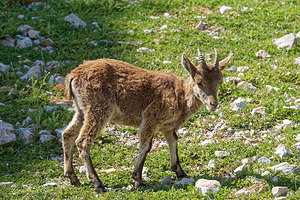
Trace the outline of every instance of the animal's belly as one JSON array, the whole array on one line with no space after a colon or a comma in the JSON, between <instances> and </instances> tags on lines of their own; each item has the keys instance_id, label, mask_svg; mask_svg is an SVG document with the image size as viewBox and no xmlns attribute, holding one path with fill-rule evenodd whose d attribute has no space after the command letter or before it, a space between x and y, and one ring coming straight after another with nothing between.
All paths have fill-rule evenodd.
<instances>
[{"instance_id":1,"label":"animal's belly","mask_svg":"<svg viewBox=\"0 0 300 200\"><path fill-rule=\"evenodd\" d=\"M142 118L130 115L126 115L119 113L114 115L113 116L110 121L112 123L118 124L121 125L129 126L137 128L139 127L142 121Z\"/></svg>"}]
</instances>

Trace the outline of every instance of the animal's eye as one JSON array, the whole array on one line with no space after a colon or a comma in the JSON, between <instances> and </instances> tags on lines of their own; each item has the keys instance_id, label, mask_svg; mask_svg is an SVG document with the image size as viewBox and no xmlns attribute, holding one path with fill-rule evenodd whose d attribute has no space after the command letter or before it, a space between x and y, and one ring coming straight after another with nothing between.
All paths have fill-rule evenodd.
<instances>
[{"instance_id":1,"label":"animal's eye","mask_svg":"<svg viewBox=\"0 0 300 200\"><path fill-rule=\"evenodd\" d=\"M199 82L197 83L198 87L202 88L202 84L203 83Z\"/></svg>"}]
</instances>

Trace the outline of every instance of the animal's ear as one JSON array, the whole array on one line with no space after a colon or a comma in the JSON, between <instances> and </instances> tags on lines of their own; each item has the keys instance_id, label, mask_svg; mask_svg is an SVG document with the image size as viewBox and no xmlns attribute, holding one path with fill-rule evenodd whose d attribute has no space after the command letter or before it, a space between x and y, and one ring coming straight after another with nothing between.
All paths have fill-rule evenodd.
<instances>
[{"instance_id":1,"label":"animal's ear","mask_svg":"<svg viewBox=\"0 0 300 200\"><path fill-rule=\"evenodd\" d=\"M196 68L185 54L183 52L181 59L181 63L183 67L187 70L189 74L193 77L195 76L197 70Z\"/></svg>"},{"instance_id":2,"label":"animal's ear","mask_svg":"<svg viewBox=\"0 0 300 200\"><path fill-rule=\"evenodd\" d=\"M228 57L219 62L219 69L222 71L226 66L229 62L233 56L233 53L231 53Z\"/></svg>"}]
</instances>

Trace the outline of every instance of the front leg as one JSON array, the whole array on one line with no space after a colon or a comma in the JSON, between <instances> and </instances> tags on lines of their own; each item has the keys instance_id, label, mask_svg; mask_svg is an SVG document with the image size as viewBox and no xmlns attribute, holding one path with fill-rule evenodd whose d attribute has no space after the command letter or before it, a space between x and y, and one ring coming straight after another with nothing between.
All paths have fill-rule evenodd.
<instances>
[{"instance_id":1,"label":"front leg","mask_svg":"<svg viewBox=\"0 0 300 200\"><path fill-rule=\"evenodd\" d=\"M180 178L187 177L186 173L182 170L179 160L178 155L177 145L178 141L178 137L175 131L170 131L168 132L164 132L164 135L167 141L170 151L170 160L171 170L175 172L178 179Z\"/></svg>"}]
</instances>

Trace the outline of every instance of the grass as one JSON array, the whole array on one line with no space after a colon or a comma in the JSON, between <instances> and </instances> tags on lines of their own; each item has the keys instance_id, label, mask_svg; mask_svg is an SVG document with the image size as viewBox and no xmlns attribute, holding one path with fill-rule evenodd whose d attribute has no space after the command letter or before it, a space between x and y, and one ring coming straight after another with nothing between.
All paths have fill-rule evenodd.
<instances>
[{"instance_id":1,"label":"grass","mask_svg":"<svg viewBox=\"0 0 300 200\"><path fill-rule=\"evenodd\" d=\"M77 0L63 1L45 0L50 8L39 7L34 9L13 2L6 11L7 1L1 1L0 22L0 38L19 35L17 28L21 25L27 24L39 31L41 36L52 39L55 44L53 53L31 47L23 49L0 46L0 62L12 66L9 70L0 74L0 101L6 105L0 107L0 116L3 121L14 124L17 130L28 115L32 118L31 124L36 124L36 131L32 142L24 146L20 140L8 147L0 147L0 182L10 181L15 183L13 187L5 188L0 186L0 199L7 199L148 199L187 199L206 198L197 193L197 188L190 186L177 188L170 184L161 187L158 181L167 176L176 177L169 169L169 152L165 145L154 148L145 162L148 189L144 190L130 190L124 191L120 188L133 184L131 173L137 153L137 145L127 145L120 139L120 135L129 135L134 138L138 131L125 127L118 127L117 134L112 131L103 131L95 142L91 154L99 175L105 186L113 190L103 194L94 193L92 186L83 175L78 175L84 184L73 188L63 176L63 164L58 160L50 160L56 156L62 156L62 147L58 139L41 144L37 133L41 130L49 130L55 135L55 129L68 125L73 113L63 108L56 111L45 111L43 106L52 105L51 99L55 96L61 97L62 93L48 84L51 74L58 73L64 76L83 61L101 58L112 58L125 61L145 69L171 72L182 77L188 77L180 62L180 55L184 52L191 58L196 56L196 50L198 46L204 55L212 53L216 47L222 60L232 51L235 55L229 66L247 66L251 69L240 78L258 88L252 92L238 88L232 83L225 83L220 87L219 98L222 109L216 113L208 113L204 107L186 123L185 127L190 132L179 134L179 153L183 168L194 179L205 178L218 180L222 183L219 193L210 195L214 199L231 199L238 189L255 187L252 177L262 178L262 190L242 198L255 199L273 199L271 192L273 186L287 186L292 194L286 199L300 199L300 175L288 175L272 173L269 177L262 177L260 172L278 163L285 162L300 166L299 151L294 149L295 137L300 131L300 110L287 109L283 107L294 105L294 100L300 98L300 85L299 66L294 64L294 59L300 56L300 49L299 45L290 50L278 49L271 40L289 33L296 33L300 32L299 15L300 5L298 0L276 1L235 1L231 0L217 1L176 0L172 1L146 0L142 1L92 0ZM26 59L48 62L54 60L67 63L44 75L42 79L29 81L21 80L16 71L27 72L22 62ZM245 158L251 160L256 156L273 157L271 164L262 166L254 162L246 167L245 171L241 177L232 177L233 170L241 164L241 160ZM219 115L222 111L222 118L226 123L226 127L217 131L213 136L215 143L205 147L200 144L220 121ZM73 12L88 24L86 28L76 29L64 21L64 17ZM230 103L239 97L250 98L249 107L240 112L230 111ZM292 150L292 155L281 160L274 152L278 144L283 144ZM267 132L284 119L288 119L299 125L281 130ZM98 42L103 39L111 41L140 41L144 43L140 46L107 44ZM213 39L213 35L208 32L199 32L195 27L201 20L196 16L204 16L206 30L212 30L220 39ZM258 141L246 144L242 138L233 139L233 134L237 131L249 132L246 137ZM251 115L252 109L260 106L266 107L266 114L261 117ZM227 150L231 155L223 159L217 159L213 153L217 150ZM257 58L254 54L263 48L271 55L270 59ZM223 5L231 6L233 10L221 15L218 8ZM205 168L211 159L216 159L216 166L213 170ZM76 150L74 150L76 167L83 165ZM114 168L116 172L101 175L100 170ZM138 47L143 47L156 50L151 52L137 52ZM58 182L58 187L41 187L48 182ZM224 76L238 76L238 72L225 71ZM277 87L278 91L267 92L266 85ZM209 8L213 14L205 14L200 8ZM12 87L17 91L17 95L8 95ZM241 7L248 7L254 9L242 12ZM153 29L153 33L145 34L144 29ZM276 175L280 182L274 182L270 179ZM91 41L98 41L97 47L92 45ZM163 64L164 60L172 61L172 64ZM167 29L159 30L162 25L167 25ZM90 24L97 21L99 28ZM24 15L23 19L16 18L20 14ZM171 17L166 17L163 13L169 13ZM154 20L149 16L160 16ZM278 67L273 69L272 64Z\"/></svg>"}]
</instances>

